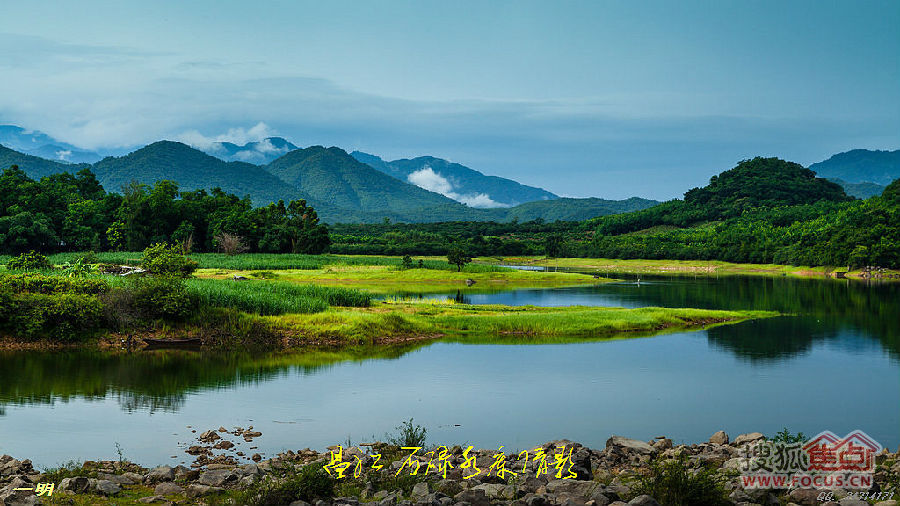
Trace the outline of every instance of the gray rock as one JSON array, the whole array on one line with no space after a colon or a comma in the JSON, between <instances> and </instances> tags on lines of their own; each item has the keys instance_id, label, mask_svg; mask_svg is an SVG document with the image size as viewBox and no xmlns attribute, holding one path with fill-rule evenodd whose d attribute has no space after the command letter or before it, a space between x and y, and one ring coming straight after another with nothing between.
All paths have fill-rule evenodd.
<instances>
[{"instance_id":1,"label":"gray rock","mask_svg":"<svg viewBox=\"0 0 900 506\"><path fill-rule=\"evenodd\" d=\"M120 493L122 489L120 485L109 480L96 480L92 488L98 493L102 495L108 496L112 496Z\"/></svg>"},{"instance_id":2,"label":"gray rock","mask_svg":"<svg viewBox=\"0 0 900 506\"><path fill-rule=\"evenodd\" d=\"M480 489L467 489L469 490L464 490L454 496L454 500L458 502L466 502L474 506L490 506L490 501L487 496L485 491Z\"/></svg>"},{"instance_id":3,"label":"gray rock","mask_svg":"<svg viewBox=\"0 0 900 506\"><path fill-rule=\"evenodd\" d=\"M232 470L226 469L215 469L206 471L200 475L198 482L203 485L214 487L220 487L237 481L237 475Z\"/></svg>"},{"instance_id":4,"label":"gray rock","mask_svg":"<svg viewBox=\"0 0 900 506\"><path fill-rule=\"evenodd\" d=\"M172 482L164 482L157 484L154 490L154 494L161 496L183 494L185 490L180 486Z\"/></svg>"},{"instance_id":5,"label":"gray rock","mask_svg":"<svg viewBox=\"0 0 900 506\"><path fill-rule=\"evenodd\" d=\"M898 506L898 502L895 500L887 500L885 501L876 502L874 506Z\"/></svg>"},{"instance_id":6,"label":"gray rock","mask_svg":"<svg viewBox=\"0 0 900 506\"><path fill-rule=\"evenodd\" d=\"M134 481L129 477L122 475L111 474L105 473L98 473L98 479L108 480L121 485L129 485L139 483Z\"/></svg>"},{"instance_id":7,"label":"gray rock","mask_svg":"<svg viewBox=\"0 0 900 506\"><path fill-rule=\"evenodd\" d=\"M217 492L222 490L221 488L215 487L199 484L190 484L186 489L186 495L191 498L195 498Z\"/></svg>"},{"instance_id":8,"label":"gray rock","mask_svg":"<svg viewBox=\"0 0 900 506\"><path fill-rule=\"evenodd\" d=\"M70 491L74 493L82 493L87 491L90 485L90 480L85 477L73 477L69 478L64 478L60 483L58 489L61 491Z\"/></svg>"},{"instance_id":9,"label":"gray rock","mask_svg":"<svg viewBox=\"0 0 900 506\"><path fill-rule=\"evenodd\" d=\"M869 506L868 502L855 498L847 497L837 502L842 506Z\"/></svg>"},{"instance_id":10,"label":"gray rock","mask_svg":"<svg viewBox=\"0 0 900 506\"><path fill-rule=\"evenodd\" d=\"M754 432L752 433L742 434L738 436L734 439L734 446L740 446L747 443L752 443L764 439L764 435L758 432Z\"/></svg>"},{"instance_id":11,"label":"gray rock","mask_svg":"<svg viewBox=\"0 0 900 506\"><path fill-rule=\"evenodd\" d=\"M397 494L391 493L382 498L379 502L379 506L394 506L398 503L398 498Z\"/></svg>"},{"instance_id":12,"label":"gray rock","mask_svg":"<svg viewBox=\"0 0 900 506\"><path fill-rule=\"evenodd\" d=\"M33 502L38 500L33 491L25 490L14 490L18 488L34 487L34 484L27 482L22 478L17 476L10 481L7 485L0 489L0 504L7 505L36 504L41 504L38 502Z\"/></svg>"},{"instance_id":13,"label":"gray rock","mask_svg":"<svg viewBox=\"0 0 900 506\"><path fill-rule=\"evenodd\" d=\"M502 484L484 483L471 488L470 490L481 490L486 494L488 498L493 499L497 499L504 498L504 489L506 486Z\"/></svg>"},{"instance_id":14,"label":"gray rock","mask_svg":"<svg viewBox=\"0 0 900 506\"><path fill-rule=\"evenodd\" d=\"M560 479L548 481L546 488L547 492L553 494L559 494L564 493L586 499L590 497L595 488L600 485L592 481L575 480L569 479L566 480Z\"/></svg>"},{"instance_id":15,"label":"gray rock","mask_svg":"<svg viewBox=\"0 0 900 506\"><path fill-rule=\"evenodd\" d=\"M651 454L654 450L651 445L643 441L628 438L620 436L613 436L606 441L606 449L617 449L626 452L635 452L641 454Z\"/></svg>"},{"instance_id":16,"label":"gray rock","mask_svg":"<svg viewBox=\"0 0 900 506\"><path fill-rule=\"evenodd\" d=\"M309 503L302 500L297 500L293 502L288 506L311 506Z\"/></svg>"},{"instance_id":17,"label":"gray rock","mask_svg":"<svg viewBox=\"0 0 900 506\"><path fill-rule=\"evenodd\" d=\"M155 483L165 481L173 481L175 477L174 469L169 466L160 466L151 470L144 479L147 483Z\"/></svg>"},{"instance_id":18,"label":"gray rock","mask_svg":"<svg viewBox=\"0 0 900 506\"><path fill-rule=\"evenodd\" d=\"M136 501L143 504L151 504L160 503L160 505L171 505L172 503L166 500L163 496L157 495L153 496L149 496L140 498Z\"/></svg>"},{"instance_id":19,"label":"gray rock","mask_svg":"<svg viewBox=\"0 0 900 506\"><path fill-rule=\"evenodd\" d=\"M532 495L525 498L525 502L527 506L546 506L549 504L545 496L539 495Z\"/></svg>"},{"instance_id":20,"label":"gray rock","mask_svg":"<svg viewBox=\"0 0 900 506\"><path fill-rule=\"evenodd\" d=\"M411 496L413 500L418 501L424 500L429 493L429 488L428 483L424 482L417 482L413 487L411 492Z\"/></svg>"},{"instance_id":21,"label":"gray rock","mask_svg":"<svg viewBox=\"0 0 900 506\"><path fill-rule=\"evenodd\" d=\"M660 506L656 500L647 494L636 497L627 503L628 505L641 506Z\"/></svg>"},{"instance_id":22,"label":"gray rock","mask_svg":"<svg viewBox=\"0 0 900 506\"><path fill-rule=\"evenodd\" d=\"M447 479L442 479L435 484L435 490L439 491L449 496L454 496L463 490L463 488L458 481Z\"/></svg>"},{"instance_id":23,"label":"gray rock","mask_svg":"<svg viewBox=\"0 0 900 506\"><path fill-rule=\"evenodd\" d=\"M728 434L724 431L720 430L715 433L710 437L709 442L714 444L725 445L729 444L729 438Z\"/></svg>"}]
</instances>

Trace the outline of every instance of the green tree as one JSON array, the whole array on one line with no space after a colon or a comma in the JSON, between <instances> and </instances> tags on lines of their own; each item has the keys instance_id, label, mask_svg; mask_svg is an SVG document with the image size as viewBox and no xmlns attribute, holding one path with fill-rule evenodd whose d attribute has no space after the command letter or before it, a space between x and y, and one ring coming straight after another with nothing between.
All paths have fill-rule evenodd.
<instances>
[{"instance_id":1,"label":"green tree","mask_svg":"<svg viewBox=\"0 0 900 506\"><path fill-rule=\"evenodd\" d=\"M466 250L458 246L452 246L449 250L447 255L448 261L451 265L456 265L458 269L459 273L464 266L472 261L472 259L469 255Z\"/></svg>"}]
</instances>

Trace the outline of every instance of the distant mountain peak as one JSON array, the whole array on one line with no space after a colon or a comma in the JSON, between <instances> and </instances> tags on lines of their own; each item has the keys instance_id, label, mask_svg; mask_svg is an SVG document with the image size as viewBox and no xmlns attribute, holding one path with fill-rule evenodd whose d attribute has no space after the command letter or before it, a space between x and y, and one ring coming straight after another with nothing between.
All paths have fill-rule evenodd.
<instances>
[{"instance_id":1,"label":"distant mountain peak","mask_svg":"<svg viewBox=\"0 0 900 506\"><path fill-rule=\"evenodd\" d=\"M256 141L248 142L242 145L224 141L194 147L210 155L225 161L241 161L261 165L265 165L291 151L298 149L296 145L281 137L269 137Z\"/></svg>"},{"instance_id":2,"label":"distant mountain peak","mask_svg":"<svg viewBox=\"0 0 900 506\"><path fill-rule=\"evenodd\" d=\"M854 149L849 151L836 154L823 161L810 165L809 169L815 171L817 175L824 178L839 179L849 183L875 183L881 185L888 185L894 180L900 177L900 150L880 150Z\"/></svg>"}]
</instances>

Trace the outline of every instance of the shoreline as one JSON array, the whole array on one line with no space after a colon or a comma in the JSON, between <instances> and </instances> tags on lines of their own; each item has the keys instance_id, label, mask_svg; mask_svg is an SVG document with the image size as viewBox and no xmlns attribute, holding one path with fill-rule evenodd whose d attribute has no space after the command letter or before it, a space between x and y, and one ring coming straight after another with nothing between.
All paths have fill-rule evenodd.
<instances>
[{"instance_id":1,"label":"shoreline","mask_svg":"<svg viewBox=\"0 0 900 506\"><path fill-rule=\"evenodd\" d=\"M551 505L599 506L633 504L652 506L675 486L671 480L681 480L682 492L690 491L721 504L839 504L823 501L820 494L830 492L832 500L844 505L863 491L807 488L743 488L739 475L748 462L749 448L766 440L762 433L741 434L732 440L723 430L715 433L705 442L675 446L671 439L661 436L647 442L620 436L609 437L604 448L590 448L568 440L552 441L516 454L490 449L466 451L463 447L443 447L445 468L427 467L429 446L418 441L401 444L426 447L414 458L397 444L377 442L348 447L329 447L329 451L289 450L265 460L258 454L241 458L252 462L239 464L228 437L237 437L249 442L262 435L251 428L229 431L222 427L202 432L185 452L198 458L190 467L162 465L151 469L125 461L89 461L40 472L28 461L0 455L0 503L11 504L280 504L329 506L371 504L375 506L412 506L422 504L487 506L492 505L526 506ZM900 496L897 474L900 470L900 453L884 450L873 458L877 466L865 498L895 500ZM39 483L54 483L54 492L50 499L14 488L36 487ZM501 453L505 474L499 477L496 463ZM411 476L413 465L426 469ZM667 470L686 472L682 475L666 475ZM538 448L546 455L542 469ZM895 506L897 502L885 502L881 506ZM340 460L332 459L340 450Z\"/></svg>"},{"instance_id":2,"label":"shoreline","mask_svg":"<svg viewBox=\"0 0 900 506\"><path fill-rule=\"evenodd\" d=\"M110 332L100 337L80 342L65 343L49 340L26 341L7 337L0 339L0 350L43 351L96 348L110 351L127 350L127 338L133 338L133 351L141 350L143 338L170 340L200 339L200 350L226 350L252 347L272 351L336 350L361 345L381 347L407 343L426 342L446 338L463 340L492 339L521 339L531 344L569 339L573 341L614 339L618 337L634 337L684 330L698 330L716 326L781 315L770 311L734 311L675 308L556 307L481 305L433 302L383 301L367 308L332 308L319 313L266 316L222 310L212 322L192 322L163 329L145 329L124 333Z\"/></svg>"},{"instance_id":3,"label":"shoreline","mask_svg":"<svg viewBox=\"0 0 900 506\"><path fill-rule=\"evenodd\" d=\"M900 282L900 270L885 269L871 272L861 269L849 270L845 267L831 268L820 266L816 267L773 264L743 264L712 260L677 260L577 258L518 257L477 257L473 261L487 265L518 265L539 267L592 270L600 274L654 274L674 276L730 276L737 275L775 277L787 276L796 278L817 279L850 279L858 281Z\"/></svg>"}]
</instances>

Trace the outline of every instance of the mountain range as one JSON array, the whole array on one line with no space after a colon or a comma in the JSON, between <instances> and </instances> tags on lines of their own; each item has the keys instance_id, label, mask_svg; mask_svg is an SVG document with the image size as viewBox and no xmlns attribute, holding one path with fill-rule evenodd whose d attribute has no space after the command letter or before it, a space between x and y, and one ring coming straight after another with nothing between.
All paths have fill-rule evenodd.
<instances>
[{"instance_id":1,"label":"mountain range","mask_svg":"<svg viewBox=\"0 0 900 506\"><path fill-rule=\"evenodd\" d=\"M379 222L385 219L407 222L459 221L501 221L542 219L549 220L582 220L601 215L640 209L654 205L656 201L636 198L620 201L597 199L558 199L525 203L518 206L487 209L474 208L443 195L388 175L359 161L340 148L316 146L292 150L265 165L236 161L225 161L179 142L159 141L120 157L107 157L93 164L74 164L45 159L0 146L0 168L16 164L34 179L58 172L75 172L89 167L108 191L120 191L132 181L149 185L161 180L177 181L181 190L211 189L217 187L240 196L248 195L256 206L280 200L304 199L314 207L324 222Z\"/></svg>"},{"instance_id":2,"label":"mountain range","mask_svg":"<svg viewBox=\"0 0 900 506\"><path fill-rule=\"evenodd\" d=\"M316 146L301 148L281 137L271 137L241 145L228 142L205 143L202 150L178 142L159 141L122 156L102 156L98 152L82 150L37 131L6 125L0 128L0 169L16 163L31 177L37 178L60 172L73 172L90 167L107 190L118 191L133 180L148 185L164 179L176 181L183 190L220 188L227 192L250 197L255 205L301 198L313 205L324 222L379 222L385 219L404 222L477 221L583 220L600 216L638 210L657 204L654 200L635 198L620 200L562 198L546 190L522 184L510 179L487 175L463 165L431 156L387 161L378 156L358 151L348 153L341 148ZM861 198L879 194L886 184L900 176L900 151L852 150L811 165L811 169L843 186L848 194Z\"/></svg>"}]
</instances>

